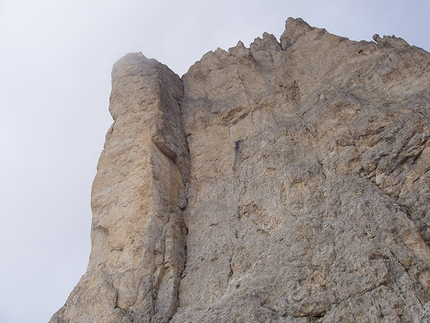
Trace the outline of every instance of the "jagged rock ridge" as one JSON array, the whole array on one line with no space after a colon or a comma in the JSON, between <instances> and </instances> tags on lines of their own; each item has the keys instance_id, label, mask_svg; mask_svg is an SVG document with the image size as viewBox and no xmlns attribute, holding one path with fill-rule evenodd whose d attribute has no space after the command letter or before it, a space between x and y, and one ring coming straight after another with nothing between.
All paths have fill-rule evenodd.
<instances>
[{"instance_id":1,"label":"jagged rock ridge","mask_svg":"<svg viewBox=\"0 0 430 323\"><path fill-rule=\"evenodd\" d=\"M309 26L303 20L289 18L280 41L266 33L247 48L240 42L227 52L220 49L206 54L181 79L165 66L140 54L128 54L113 66L110 111L115 121L107 135L92 193L93 220L92 231L92 249L88 269L64 306L52 317L51 322L423 322L430 319L430 171L430 54L395 37L374 37L375 42L355 42Z\"/></svg>"}]
</instances>

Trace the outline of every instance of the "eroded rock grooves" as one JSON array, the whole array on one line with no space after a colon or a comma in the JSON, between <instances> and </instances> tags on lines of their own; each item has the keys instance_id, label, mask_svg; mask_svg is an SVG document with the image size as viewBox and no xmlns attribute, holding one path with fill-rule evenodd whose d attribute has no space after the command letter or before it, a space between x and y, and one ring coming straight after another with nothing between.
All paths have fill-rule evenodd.
<instances>
[{"instance_id":1,"label":"eroded rock grooves","mask_svg":"<svg viewBox=\"0 0 430 323\"><path fill-rule=\"evenodd\" d=\"M302 20L289 18L280 41L266 33L247 48L240 42L227 52L220 49L206 54L181 79L165 66L140 54L128 54L114 65L110 110L115 122L107 134L92 192L93 217L91 254L88 269L64 306L52 317L51 322L411 322L428 322L430 318L430 54L408 44L400 38L374 35L375 42L355 42L310 26Z\"/></svg>"}]
</instances>

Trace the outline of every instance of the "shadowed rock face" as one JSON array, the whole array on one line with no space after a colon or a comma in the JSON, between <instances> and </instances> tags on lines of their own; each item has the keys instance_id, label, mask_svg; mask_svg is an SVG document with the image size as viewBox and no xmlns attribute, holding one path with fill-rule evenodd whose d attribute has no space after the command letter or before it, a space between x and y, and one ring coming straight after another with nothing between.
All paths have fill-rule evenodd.
<instances>
[{"instance_id":1,"label":"shadowed rock face","mask_svg":"<svg viewBox=\"0 0 430 323\"><path fill-rule=\"evenodd\" d=\"M140 54L128 54L114 65L110 111L115 121L107 135L92 193L93 218L91 255L88 269L64 306L52 317L51 322L412 322L430 320L430 68L430 54L395 37L374 35L375 42L354 42L311 27L300 19L289 18L280 41L266 33L247 48L240 42L227 52L220 49L206 54L181 79L165 66Z\"/></svg>"}]
</instances>

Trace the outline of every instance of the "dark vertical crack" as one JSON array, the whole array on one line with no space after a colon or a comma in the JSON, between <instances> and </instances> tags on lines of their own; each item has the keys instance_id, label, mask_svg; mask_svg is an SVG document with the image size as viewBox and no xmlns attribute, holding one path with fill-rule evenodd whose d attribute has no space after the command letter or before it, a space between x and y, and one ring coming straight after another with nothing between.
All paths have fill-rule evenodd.
<instances>
[{"instance_id":1,"label":"dark vertical crack","mask_svg":"<svg viewBox=\"0 0 430 323\"><path fill-rule=\"evenodd\" d=\"M182 262L178 268L179 269L175 276L176 282L175 280L174 293L170 310L169 312L162 322L169 322L176 313L179 306L179 288L181 280L182 280L187 260L187 247L186 238L188 234L188 230L184 218L184 213L187 212L188 202L187 194L190 178L189 155L190 153L188 143L188 139L185 133L182 106L182 102L184 90L182 81L181 79L182 93L182 97L176 99L178 111L176 117L180 118L177 121L178 128L176 129L178 137L182 144L175 147L181 146L182 150L172 158L168 157L177 165L181 175L182 186L179 193L178 218L177 234L181 237L175 242L182 244L179 246L175 246L181 249L177 251L181 257L177 257L177 259L181 258Z\"/></svg>"}]
</instances>

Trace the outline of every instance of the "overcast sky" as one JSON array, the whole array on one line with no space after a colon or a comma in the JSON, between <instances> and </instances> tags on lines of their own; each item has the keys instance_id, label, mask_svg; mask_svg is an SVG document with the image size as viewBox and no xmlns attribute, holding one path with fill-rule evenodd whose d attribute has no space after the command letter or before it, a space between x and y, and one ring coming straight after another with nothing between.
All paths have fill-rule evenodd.
<instances>
[{"instance_id":1,"label":"overcast sky","mask_svg":"<svg viewBox=\"0 0 430 323\"><path fill-rule=\"evenodd\" d=\"M319 1L295 0L219 0L215 1L193 0L139 0L38 0L0 0L0 191L0 323L46 323L55 311L61 307L86 269L90 247L90 191L97 161L103 146L104 136L112 121L108 111L108 102L110 91L110 74L113 63L128 52L142 51L145 56L156 58L181 75L208 51L220 47L227 50L241 40L247 46L265 31L272 33L279 39L288 16L301 17L313 26L326 28L329 32L356 40L372 40L373 33L403 37L410 44L430 50L430 0Z\"/></svg>"}]
</instances>

